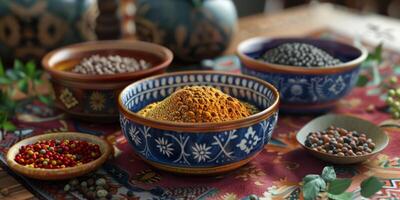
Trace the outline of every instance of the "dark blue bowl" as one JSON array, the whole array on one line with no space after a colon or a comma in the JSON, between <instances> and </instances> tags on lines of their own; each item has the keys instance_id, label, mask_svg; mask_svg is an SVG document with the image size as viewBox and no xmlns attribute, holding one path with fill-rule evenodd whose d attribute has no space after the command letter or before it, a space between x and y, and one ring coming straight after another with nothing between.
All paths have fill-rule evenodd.
<instances>
[{"instance_id":1,"label":"dark blue bowl","mask_svg":"<svg viewBox=\"0 0 400 200\"><path fill-rule=\"evenodd\" d=\"M134 150L143 160L156 167L165 170L178 173L199 174L210 174L223 172L237 168L247 163L259 153L269 141L278 117L278 109L279 95L276 89L270 84L260 79L238 74L232 74L220 72L202 71L188 71L155 76L141 80L126 87L119 96L120 118L122 131ZM136 113L148 104L162 100L178 89L190 85L208 85L219 89L232 96L257 106L261 112L242 119L215 123L180 123L144 118Z\"/></svg>"},{"instance_id":2,"label":"dark blue bowl","mask_svg":"<svg viewBox=\"0 0 400 200\"><path fill-rule=\"evenodd\" d=\"M323 112L333 108L339 99L348 94L355 84L358 78L360 65L366 58L368 53L365 49L334 41L321 39L303 38L275 38L259 37L246 40L238 46L237 53L241 61L241 69L242 73L260 78L273 84L280 92L282 103L280 107L284 112L297 113ZM324 50L334 57L340 59L343 63L339 65L333 66L307 68L303 67L273 64L257 60L266 51L287 42L297 42L311 44Z\"/></svg>"}]
</instances>

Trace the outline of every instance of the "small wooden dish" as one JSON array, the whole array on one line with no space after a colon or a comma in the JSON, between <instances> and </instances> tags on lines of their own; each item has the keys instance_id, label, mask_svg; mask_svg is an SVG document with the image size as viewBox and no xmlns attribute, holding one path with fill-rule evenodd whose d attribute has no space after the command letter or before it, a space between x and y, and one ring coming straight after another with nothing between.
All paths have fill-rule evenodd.
<instances>
[{"instance_id":1,"label":"small wooden dish","mask_svg":"<svg viewBox=\"0 0 400 200\"><path fill-rule=\"evenodd\" d=\"M21 141L15 144L9 149L6 157L8 165L14 172L18 173L31 178L43 180L59 180L68 179L80 176L88 173L98 168L107 160L111 153L112 149L109 143L102 139L98 137L91 135L82 133L72 132L63 132L61 133L53 133L40 135L28 138ZM83 140L91 143L99 145L102 155L97 159L88 163L73 167L69 167L61 169L51 169L33 168L27 167L17 163L14 159L18 153L21 146L23 146L34 143L39 140L47 140L49 139L70 139Z\"/></svg>"},{"instance_id":2,"label":"small wooden dish","mask_svg":"<svg viewBox=\"0 0 400 200\"><path fill-rule=\"evenodd\" d=\"M311 121L304 126L297 134L296 138L299 143L310 153L316 157L327 162L338 164L352 164L359 163L365 161L374 155L382 151L389 143L389 139L385 132L380 128L374 124L368 121L358 118L346 115L339 115L329 114L317 118ZM352 131L354 130L366 134L368 138L371 138L376 145L374 149L371 153L365 155L357 156L338 156L320 152L312 150L311 148L305 146L305 141L307 136L310 132L317 131L321 131L326 129L331 125Z\"/></svg>"}]
</instances>

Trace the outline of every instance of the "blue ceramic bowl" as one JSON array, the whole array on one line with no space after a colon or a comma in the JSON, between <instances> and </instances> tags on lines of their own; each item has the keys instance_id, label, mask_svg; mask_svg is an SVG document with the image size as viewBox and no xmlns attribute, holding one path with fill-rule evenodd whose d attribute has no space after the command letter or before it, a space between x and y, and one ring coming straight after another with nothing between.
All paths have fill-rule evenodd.
<instances>
[{"instance_id":1,"label":"blue ceramic bowl","mask_svg":"<svg viewBox=\"0 0 400 200\"><path fill-rule=\"evenodd\" d=\"M365 49L334 41L321 39L301 38L275 38L260 37L247 40L238 45L237 53L241 61L241 69L242 73L260 78L273 84L280 92L282 103L280 107L284 112L297 113L324 112L334 107L338 100L350 92L358 78L360 65L366 58L368 53ZM332 66L308 68L303 67L272 64L257 60L266 51L287 42L298 42L311 44L324 50L334 57L341 60L343 64Z\"/></svg>"},{"instance_id":2,"label":"blue ceramic bowl","mask_svg":"<svg viewBox=\"0 0 400 200\"><path fill-rule=\"evenodd\" d=\"M247 163L259 153L269 141L278 118L278 109L279 95L276 89L270 84L262 80L244 75L207 71L186 71L155 76L136 82L126 87L119 96L120 119L122 131L136 153L148 163L158 168L176 173L197 174L211 174L223 172L237 168ZM154 120L142 117L136 113L148 104L162 100L178 89L190 85L207 85L215 87L232 96L257 106L261 112L242 119L224 122L212 123L180 123Z\"/></svg>"}]
</instances>

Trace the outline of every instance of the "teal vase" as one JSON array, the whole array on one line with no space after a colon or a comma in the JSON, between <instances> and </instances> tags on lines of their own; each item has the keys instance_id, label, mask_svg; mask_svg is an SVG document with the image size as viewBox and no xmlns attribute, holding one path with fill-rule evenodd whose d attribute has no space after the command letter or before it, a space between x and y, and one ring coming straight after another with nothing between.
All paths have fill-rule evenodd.
<instances>
[{"instance_id":1,"label":"teal vase","mask_svg":"<svg viewBox=\"0 0 400 200\"><path fill-rule=\"evenodd\" d=\"M0 55L2 60L10 63L14 59L24 59L22 60L33 59L38 60L48 51L58 47L73 43L96 39L95 31L95 21L98 14L98 10L96 0L0 0Z\"/></svg>"},{"instance_id":2,"label":"teal vase","mask_svg":"<svg viewBox=\"0 0 400 200\"><path fill-rule=\"evenodd\" d=\"M207 58L212 58L221 54L229 45L235 32L237 23L237 15L235 7L231 0L139 0L137 2L137 11L135 19L137 37L142 40L158 43L171 49L177 58L186 61L195 62Z\"/></svg>"}]
</instances>

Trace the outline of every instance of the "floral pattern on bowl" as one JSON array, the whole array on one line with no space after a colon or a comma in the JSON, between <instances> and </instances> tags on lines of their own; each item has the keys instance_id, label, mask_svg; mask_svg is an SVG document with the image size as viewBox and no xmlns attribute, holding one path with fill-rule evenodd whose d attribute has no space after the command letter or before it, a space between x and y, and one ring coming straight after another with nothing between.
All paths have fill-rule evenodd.
<instances>
[{"instance_id":1,"label":"floral pattern on bowl","mask_svg":"<svg viewBox=\"0 0 400 200\"><path fill-rule=\"evenodd\" d=\"M146 161L155 166L165 170L183 173L202 174L223 172L240 166L246 163L262 150L269 141L278 118L277 104L279 96L277 92L271 85L258 79L241 75L213 72L182 72L158 76L140 81L130 85L121 92L119 100L121 113L120 118L122 131L136 153ZM138 111L150 103L161 100L173 93L174 91L188 85L209 85L233 96L257 106L261 112L247 118L228 122L195 124L191 123L176 123L146 119L133 113ZM168 123L172 126L159 126ZM250 119L258 117L256 121ZM203 125L203 129L197 127Z\"/></svg>"},{"instance_id":2,"label":"floral pattern on bowl","mask_svg":"<svg viewBox=\"0 0 400 200\"><path fill-rule=\"evenodd\" d=\"M118 118L118 110L115 106L116 102L116 98L118 95L115 90L101 90L85 89L85 90L74 88L62 83L52 80L52 85L54 89L55 98L57 99L56 104L57 107L63 110L68 110L70 114L78 117L83 114L86 116L80 118L86 118L92 116L109 116L110 120Z\"/></svg>"},{"instance_id":3,"label":"floral pattern on bowl","mask_svg":"<svg viewBox=\"0 0 400 200\"><path fill-rule=\"evenodd\" d=\"M269 80L273 85L279 88L282 99L283 102L288 103L316 103L332 101L344 96L352 89L356 82L359 74L359 68L356 68L350 71L341 74L319 75L296 75L277 73L270 73L262 72L250 69L245 66L241 69L244 74L246 74L261 78L265 80Z\"/></svg>"}]
</instances>

